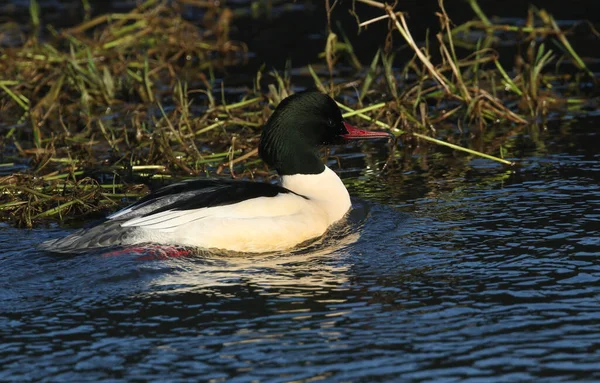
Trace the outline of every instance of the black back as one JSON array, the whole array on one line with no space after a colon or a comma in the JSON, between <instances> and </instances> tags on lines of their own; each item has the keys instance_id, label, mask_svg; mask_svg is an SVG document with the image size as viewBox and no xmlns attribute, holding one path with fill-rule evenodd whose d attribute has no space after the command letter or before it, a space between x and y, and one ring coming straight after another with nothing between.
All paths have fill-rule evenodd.
<instances>
[{"instance_id":1,"label":"black back","mask_svg":"<svg viewBox=\"0 0 600 383\"><path fill-rule=\"evenodd\" d=\"M132 210L115 218L122 219L128 219L146 216L169 210L187 210L220 206L238 203L248 199L262 197L274 197L281 193L294 193L289 190L278 185L248 181L213 179L197 179L177 183L166 186L146 196L127 208Z\"/></svg>"},{"instance_id":2,"label":"black back","mask_svg":"<svg viewBox=\"0 0 600 383\"><path fill-rule=\"evenodd\" d=\"M276 169L280 175L307 174L318 174L324 170L324 166L318 155L317 149L321 145L333 144L339 141L341 135L348 133L343 123L342 115L335 101L328 96L319 92L301 92L293 95L283 100L278 106L263 128L259 150L261 158L270 166Z\"/></svg>"}]
</instances>

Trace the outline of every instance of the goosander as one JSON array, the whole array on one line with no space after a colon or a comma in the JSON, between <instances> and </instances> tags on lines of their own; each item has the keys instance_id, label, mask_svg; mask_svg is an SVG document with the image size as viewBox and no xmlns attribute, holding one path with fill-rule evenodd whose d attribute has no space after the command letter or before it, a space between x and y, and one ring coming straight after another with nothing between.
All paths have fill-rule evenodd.
<instances>
[{"instance_id":1,"label":"goosander","mask_svg":"<svg viewBox=\"0 0 600 383\"><path fill-rule=\"evenodd\" d=\"M187 246L238 252L266 252L284 250L323 235L331 225L343 219L351 207L350 195L338 176L320 160L318 146L336 143L342 139L390 138L389 133L360 130L345 122L333 98L319 92L301 92L288 97L279 104L263 128L259 146L259 155L268 166L275 169L280 177L280 185L250 181L203 179L189 180L172 184L142 198L132 205L109 216L106 222L92 228L80 230L64 238L47 241L40 245L42 250L64 253L76 253L101 247L134 245L144 243Z\"/></svg>"}]
</instances>

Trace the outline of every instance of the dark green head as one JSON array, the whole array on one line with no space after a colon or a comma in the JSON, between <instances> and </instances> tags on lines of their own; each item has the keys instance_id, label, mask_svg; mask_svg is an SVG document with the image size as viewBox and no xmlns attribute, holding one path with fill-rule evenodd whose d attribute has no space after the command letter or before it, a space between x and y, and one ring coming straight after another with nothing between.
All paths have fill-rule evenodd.
<instances>
[{"instance_id":1,"label":"dark green head","mask_svg":"<svg viewBox=\"0 0 600 383\"><path fill-rule=\"evenodd\" d=\"M347 138L389 137L388 133L378 133L361 131L344 122L340 110L334 100L328 96L319 92L301 92L288 97L281 102L271 116L263 129L259 147L259 153L262 159L271 167L275 168L280 175L307 174L318 174L324 170L324 165L321 161L317 151L319 146L333 144Z\"/></svg>"}]
</instances>

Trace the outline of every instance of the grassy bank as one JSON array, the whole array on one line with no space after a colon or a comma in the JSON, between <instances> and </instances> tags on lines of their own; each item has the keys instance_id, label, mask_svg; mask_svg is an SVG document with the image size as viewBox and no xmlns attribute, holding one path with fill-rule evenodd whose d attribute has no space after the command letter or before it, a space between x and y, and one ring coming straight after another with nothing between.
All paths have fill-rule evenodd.
<instances>
[{"instance_id":1,"label":"grassy bank","mask_svg":"<svg viewBox=\"0 0 600 383\"><path fill-rule=\"evenodd\" d=\"M50 219L62 219L118 207L126 196L134 198L148 192L141 182L156 177L207 175L213 176L264 177L270 174L255 156L259 133L273 106L293 90L294 78L287 72L260 71L242 96L231 97L215 74L226 68L242 68L247 47L231 39L230 30L241 15L224 6L211 2L184 0L165 2L149 0L130 11L85 18L80 24L60 31L46 24L35 1L30 2L30 23L26 27L6 23L0 30L2 34L19 37L0 49L0 145L2 152L0 175L0 210L2 219L26 227ZM493 147L475 150L454 134L465 132L473 138L498 124L511 125L510 135L527 125L542 123L551 112L583 107L587 101L578 96L579 84L596 82L593 74L569 43L568 35L547 12L532 7L522 26L494 22L471 0L474 20L455 27L441 2L438 11L440 29L431 32L426 44L414 40L406 16L397 9L376 1L359 0L360 4L376 8L382 15L365 21L356 13L358 28L367 28L375 23L388 23L390 33L371 62L363 66L353 53L351 33L341 34L329 16L328 34L321 61L306 69L316 87L336 97L349 120L364 127L389 130L407 142L430 142L511 166L500 139ZM506 38L514 39L515 49L512 68L502 65L495 47ZM352 78L335 78L336 68L356 68ZM190 21L182 16L192 7L203 15L201 20ZM568 63L569 71L562 71L556 63Z\"/></svg>"}]
</instances>

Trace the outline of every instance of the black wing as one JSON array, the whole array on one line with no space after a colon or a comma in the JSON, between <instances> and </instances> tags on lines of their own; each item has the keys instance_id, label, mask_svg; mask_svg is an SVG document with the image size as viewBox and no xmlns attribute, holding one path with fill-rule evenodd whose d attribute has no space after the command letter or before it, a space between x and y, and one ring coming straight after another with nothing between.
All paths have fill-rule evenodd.
<instances>
[{"instance_id":1,"label":"black wing","mask_svg":"<svg viewBox=\"0 0 600 383\"><path fill-rule=\"evenodd\" d=\"M274 197L282 193L294 193L291 191L278 185L248 181L204 179L198 179L180 182L163 187L141 199L132 205L108 217L110 219L130 219L138 217L143 217L169 210L188 210L234 204L248 199L260 197Z\"/></svg>"}]
</instances>

